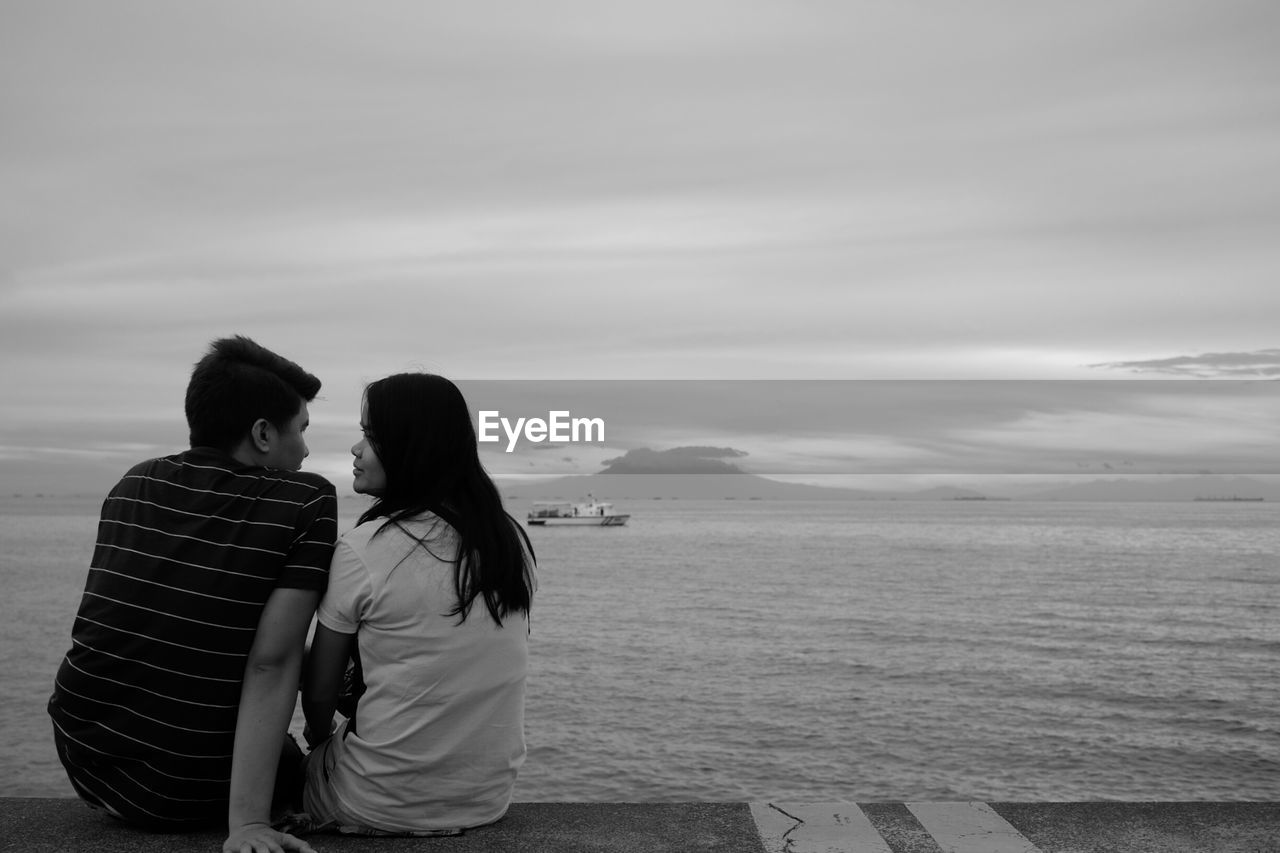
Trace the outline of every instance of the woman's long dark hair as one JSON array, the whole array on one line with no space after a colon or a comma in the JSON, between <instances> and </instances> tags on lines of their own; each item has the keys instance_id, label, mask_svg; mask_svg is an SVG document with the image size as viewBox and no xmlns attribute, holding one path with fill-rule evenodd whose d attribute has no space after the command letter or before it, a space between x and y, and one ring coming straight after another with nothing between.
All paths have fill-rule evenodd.
<instances>
[{"instance_id":1,"label":"woman's long dark hair","mask_svg":"<svg viewBox=\"0 0 1280 853\"><path fill-rule=\"evenodd\" d=\"M378 533L405 520L429 511L450 525L459 535L459 547L453 558L456 604L448 614L464 622L476 597L481 597L497 625L511 612L529 612L535 584L531 564L534 559L532 546L518 522L504 510L499 493L479 460L476 437L469 409L459 389L445 377L423 373L400 373L370 383L365 389L363 419L367 437L379 458L386 477L385 489L359 518L359 523L386 518Z\"/></svg>"}]
</instances>

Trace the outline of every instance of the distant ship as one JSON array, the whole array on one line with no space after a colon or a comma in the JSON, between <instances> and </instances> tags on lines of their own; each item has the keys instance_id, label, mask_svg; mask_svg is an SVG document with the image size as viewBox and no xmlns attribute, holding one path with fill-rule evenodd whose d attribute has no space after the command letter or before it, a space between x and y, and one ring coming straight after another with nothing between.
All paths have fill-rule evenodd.
<instances>
[{"instance_id":1,"label":"distant ship","mask_svg":"<svg viewBox=\"0 0 1280 853\"><path fill-rule=\"evenodd\" d=\"M1245 497L1232 495L1230 496L1196 496L1193 501L1210 502L1261 502L1266 499L1263 497Z\"/></svg>"},{"instance_id":2,"label":"distant ship","mask_svg":"<svg viewBox=\"0 0 1280 853\"><path fill-rule=\"evenodd\" d=\"M535 502L527 515L527 524L533 526L624 526L631 515L617 513L611 503L599 501L589 494L585 502Z\"/></svg>"}]
</instances>

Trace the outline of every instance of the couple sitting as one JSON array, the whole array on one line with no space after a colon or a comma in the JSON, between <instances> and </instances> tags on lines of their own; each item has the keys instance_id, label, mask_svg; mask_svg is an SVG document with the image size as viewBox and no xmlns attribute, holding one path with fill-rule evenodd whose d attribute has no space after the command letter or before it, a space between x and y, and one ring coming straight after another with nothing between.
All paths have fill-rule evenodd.
<instances>
[{"instance_id":1,"label":"couple sitting","mask_svg":"<svg viewBox=\"0 0 1280 853\"><path fill-rule=\"evenodd\" d=\"M159 831L183 831L229 821L225 851L312 848L271 824L301 806L311 827L370 834L447 834L498 820L505 813L524 754L523 721L529 611L534 585L531 548L479 462L469 410L456 386L439 376L401 373L366 387L359 440L354 447L355 490L375 498L355 528L336 541L336 490L322 476L298 471L308 451L303 435L320 381L298 366L243 337L219 340L196 366L185 396L191 450L137 465L111 490L103 505L94 555L71 639L49 703L57 752L79 797L131 824ZM344 675L353 659L361 665L365 688L350 719L333 724ZM287 734L303 669L303 703L310 754L305 757ZM303 651L313 615L319 615L309 655Z\"/></svg>"}]
</instances>

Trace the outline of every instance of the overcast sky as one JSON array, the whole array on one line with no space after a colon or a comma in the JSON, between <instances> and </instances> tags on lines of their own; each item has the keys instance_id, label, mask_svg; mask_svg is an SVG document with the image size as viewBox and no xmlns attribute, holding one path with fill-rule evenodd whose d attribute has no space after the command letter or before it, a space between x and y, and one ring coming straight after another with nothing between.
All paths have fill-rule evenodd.
<instances>
[{"instance_id":1,"label":"overcast sky","mask_svg":"<svg viewBox=\"0 0 1280 853\"><path fill-rule=\"evenodd\" d=\"M345 483L362 383L392 371L424 368L462 379L1102 379L1279 375L1280 303L1280 7L1270 0L903 3L848 0L577 2L79 2L0 1L0 487L5 492L102 490L135 459L184 447L181 399L190 368L212 338L242 332L304 365L326 383L313 411L312 466ZM1088 439L1163 426L1166 454L1186 456L1274 464L1274 405L1251 391L1232 409L1219 402L1162 421L1158 409L1117 407ZM715 441L756 455L785 443L788 430L757 430L749 408ZM982 435L1007 438L1048 415L993 406ZM874 436L896 442L893 419L877 418ZM1089 447L1093 459L1120 458L1123 447Z\"/></svg>"}]
</instances>

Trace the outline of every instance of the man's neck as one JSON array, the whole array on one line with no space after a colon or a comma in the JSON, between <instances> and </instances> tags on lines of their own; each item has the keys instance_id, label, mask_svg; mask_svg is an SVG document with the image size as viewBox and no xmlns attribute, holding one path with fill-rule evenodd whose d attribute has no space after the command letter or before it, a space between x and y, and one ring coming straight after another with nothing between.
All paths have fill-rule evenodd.
<instances>
[{"instance_id":1,"label":"man's neck","mask_svg":"<svg viewBox=\"0 0 1280 853\"><path fill-rule=\"evenodd\" d=\"M263 467L263 454L255 448L249 439L244 439L240 444L230 450L229 455L238 462L244 465L252 467Z\"/></svg>"}]
</instances>

